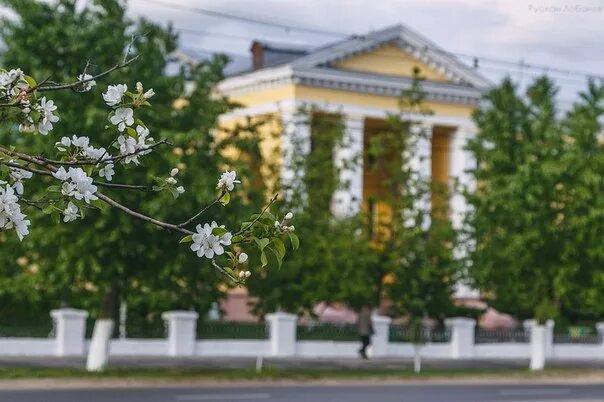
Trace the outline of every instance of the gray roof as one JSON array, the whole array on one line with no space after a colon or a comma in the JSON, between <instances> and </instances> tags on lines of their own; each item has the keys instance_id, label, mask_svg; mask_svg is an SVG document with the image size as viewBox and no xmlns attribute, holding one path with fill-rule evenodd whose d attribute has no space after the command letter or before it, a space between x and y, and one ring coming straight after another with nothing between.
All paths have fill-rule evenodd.
<instances>
[{"instance_id":1,"label":"gray roof","mask_svg":"<svg viewBox=\"0 0 604 402\"><path fill-rule=\"evenodd\" d=\"M325 72L330 69L333 73L349 74L348 72L333 68L337 62L370 51L386 44L394 44L409 53L414 57L442 72L456 85L468 86L478 89L484 89L490 85L489 81L474 69L461 62L453 55L438 46L433 42L403 25L399 24L358 36L354 36L314 49L303 46L272 42L261 41L265 48L266 65L256 71L279 66L291 66L295 72L309 72L320 67ZM365 75L383 78L383 75L369 73ZM244 75L252 71L244 71L236 75Z\"/></svg>"}]
</instances>

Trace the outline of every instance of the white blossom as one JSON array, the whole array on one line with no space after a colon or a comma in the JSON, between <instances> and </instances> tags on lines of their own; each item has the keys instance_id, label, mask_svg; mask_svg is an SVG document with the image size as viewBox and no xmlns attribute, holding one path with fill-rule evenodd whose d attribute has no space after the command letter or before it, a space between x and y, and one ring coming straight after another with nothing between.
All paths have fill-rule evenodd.
<instances>
[{"instance_id":1,"label":"white blossom","mask_svg":"<svg viewBox=\"0 0 604 402\"><path fill-rule=\"evenodd\" d=\"M90 142L89 138L85 136L78 137L75 135L73 135L71 141L71 145L76 146L74 147L86 148L89 146L89 142Z\"/></svg>"},{"instance_id":2,"label":"white blossom","mask_svg":"<svg viewBox=\"0 0 604 402\"><path fill-rule=\"evenodd\" d=\"M63 181L62 190L62 195L73 197L77 200L83 200L88 203L93 200L97 200L99 198L95 195L97 188L93 183L93 179L86 174L83 169L70 167L68 171L65 171L64 167L61 167L52 175L56 178Z\"/></svg>"},{"instance_id":3,"label":"white blossom","mask_svg":"<svg viewBox=\"0 0 604 402\"><path fill-rule=\"evenodd\" d=\"M150 132L148 128L139 125L136 127L136 131L138 135L137 145L138 149L145 150L145 151L140 152L140 155L145 155L151 152L151 150L146 150L149 146L146 141L153 141L153 138L149 137Z\"/></svg>"},{"instance_id":4,"label":"white blossom","mask_svg":"<svg viewBox=\"0 0 604 402\"><path fill-rule=\"evenodd\" d=\"M84 155L88 158L99 161L102 161L111 157L111 155L107 152L105 148L101 147L102 148L95 148L92 146L90 146L83 150Z\"/></svg>"},{"instance_id":5,"label":"white blossom","mask_svg":"<svg viewBox=\"0 0 604 402\"><path fill-rule=\"evenodd\" d=\"M57 107L52 100L48 100L44 96L40 101L39 105L35 106L36 110L41 113L41 117L38 126L38 132L43 135L47 135L53 128L53 123L59 122L59 117L52 113L57 110Z\"/></svg>"},{"instance_id":6,"label":"white blossom","mask_svg":"<svg viewBox=\"0 0 604 402\"><path fill-rule=\"evenodd\" d=\"M109 163L99 170L99 175L100 177L104 177L107 181L111 181L113 176L115 173L114 169L114 165L110 163Z\"/></svg>"},{"instance_id":7,"label":"white blossom","mask_svg":"<svg viewBox=\"0 0 604 402\"><path fill-rule=\"evenodd\" d=\"M219 236L212 234L214 228L219 227L215 221L210 224L206 223L203 227L200 223L196 227L196 232L192 237L193 243L191 246L191 250L196 252L197 256L200 257L204 256L210 259L214 257L214 255L221 255L225 252L223 246L231 244L232 235L230 232L226 232ZM221 228L225 228L222 224Z\"/></svg>"},{"instance_id":8,"label":"white blossom","mask_svg":"<svg viewBox=\"0 0 604 402\"><path fill-rule=\"evenodd\" d=\"M137 82L136 85L136 90L138 93L142 93L144 89L143 90L143 86L141 82Z\"/></svg>"},{"instance_id":9,"label":"white blossom","mask_svg":"<svg viewBox=\"0 0 604 402\"><path fill-rule=\"evenodd\" d=\"M243 263L245 263L248 259L248 255L245 253L243 252L239 254L238 258L238 262L242 264Z\"/></svg>"},{"instance_id":10,"label":"white blossom","mask_svg":"<svg viewBox=\"0 0 604 402\"><path fill-rule=\"evenodd\" d=\"M23 70L19 69L11 69L11 70L4 72L0 72L0 88L7 88L16 81L17 81L24 78Z\"/></svg>"},{"instance_id":11,"label":"white blossom","mask_svg":"<svg viewBox=\"0 0 604 402\"><path fill-rule=\"evenodd\" d=\"M170 176L173 177L175 177L179 172L180 171L176 168L173 168L170 172Z\"/></svg>"},{"instance_id":12,"label":"white blossom","mask_svg":"<svg viewBox=\"0 0 604 402\"><path fill-rule=\"evenodd\" d=\"M178 194L183 194L185 192L185 188L183 186L180 186L176 187L176 190Z\"/></svg>"},{"instance_id":13,"label":"white blossom","mask_svg":"<svg viewBox=\"0 0 604 402\"><path fill-rule=\"evenodd\" d=\"M110 118L111 123L118 126L118 131L123 132L127 126L131 126L134 122L134 117L132 108L119 108L115 110L115 114Z\"/></svg>"},{"instance_id":14,"label":"white blossom","mask_svg":"<svg viewBox=\"0 0 604 402\"><path fill-rule=\"evenodd\" d=\"M0 229L15 229L16 232L20 240L29 233L29 229L30 221L25 219L27 217L21 211L20 205L18 203L18 198L15 194L15 190L7 184L5 187L0 187Z\"/></svg>"},{"instance_id":15,"label":"white blossom","mask_svg":"<svg viewBox=\"0 0 604 402\"><path fill-rule=\"evenodd\" d=\"M79 216L79 210L77 206L73 202L69 201L66 209L63 211L64 215L63 221L66 223L72 221L76 220Z\"/></svg>"},{"instance_id":16,"label":"white blossom","mask_svg":"<svg viewBox=\"0 0 604 402\"><path fill-rule=\"evenodd\" d=\"M89 91L96 85L96 81L94 80L90 80L82 84L83 86L83 90L85 91ZM93 76L89 74L81 74L77 77L79 81L88 80L92 78L93 78Z\"/></svg>"},{"instance_id":17,"label":"white blossom","mask_svg":"<svg viewBox=\"0 0 604 402\"><path fill-rule=\"evenodd\" d=\"M155 93L153 89L151 88L143 94L143 97L146 99L148 99L155 95Z\"/></svg>"},{"instance_id":18,"label":"white blossom","mask_svg":"<svg viewBox=\"0 0 604 402\"><path fill-rule=\"evenodd\" d=\"M293 214L292 212L288 212L285 216L284 218L287 220L291 220L293 218Z\"/></svg>"},{"instance_id":19,"label":"white blossom","mask_svg":"<svg viewBox=\"0 0 604 402\"><path fill-rule=\"evenodd\" d=\"M17 168L11 168L10 175L14 182L13 187L18 195L22 195L24 191L22 180L26 179L30 179L33 175L33 173L29 171Z\"/></svg>"},{"instance_id":20,"label":"white blossom","mask_svg":"<svg viewBox=\"0 0 604 402\"><path fill-rule=\"evenodd\" d=\"M234 171L227 171L223 173L222 174L217 185L217 189L232 191L234 188L234 184L239 183L240 183L240 181L236 179L236 172Z\"/></svg>"},{"instance_id":21,"label":"white blossom","mask_svg":"<svg viewBox=\"0 0 604 402\"><path fill-rule=\"evenodd\" d=\"M62 152L65 152L71 145L71 140L68 138L70 137L62 137L60 142L56 142L55 145L58 150Z\"/></svg>"},{"instance_id":22,"label":"white blossom","mask_svg":"<svg viewBox=\"0 0 604 402\"><path fill-rule=\"evenodd\" d=\"M166 179L166 182L171 185L173 185L177 183L176 179L172 178L174 177L170 177Z\"/></svg>"},{"instance_id":23,"label":"white blossom","mask_svg":"<svg viewBox=\"0 0 604 402\"><path fill-rule=\"evenodd\" d=\"M118 138L118 143L120 151L120 156L125 156L124 161L126 164L132 162L138 165L138 154L134 154L137 149L137 141L133 138L129 136L124 137L121 134Z\"/></svg>"},{"instance_id":24,"label":"white blossom","mask_svg":"<svg viewBox=\"0 0 604 402\"><path fill-rule=\"evenodd\" d=\"M108 91L102 94L103 98L108 106L114 106L121 103L123 95L127 90L127 84L119 84L114 86L112 85L108 86L107 90Z\"/></svg>"}]
</instances>

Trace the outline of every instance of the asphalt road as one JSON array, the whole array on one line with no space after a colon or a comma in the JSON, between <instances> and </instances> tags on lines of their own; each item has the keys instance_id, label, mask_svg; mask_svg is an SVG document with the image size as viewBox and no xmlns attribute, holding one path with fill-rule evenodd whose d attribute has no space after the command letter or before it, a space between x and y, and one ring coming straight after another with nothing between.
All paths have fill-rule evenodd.
<instances>
[{"instance_id":1,"label":"asphalt road","mask_svg":"<svg viewBox=\"0 0 604 402\"><path fill-rule=\"evenodd\" d=\"M418 385L285 385L231 386L187 388L105 389L39 390L0 391L0 401L5 402L185 402L189 401L220 402L230 401L235 402L405 402L524 402L532 401L585 402L604 401L604 385L449 385L423 384Z\"/></svg>"}]
</instances>

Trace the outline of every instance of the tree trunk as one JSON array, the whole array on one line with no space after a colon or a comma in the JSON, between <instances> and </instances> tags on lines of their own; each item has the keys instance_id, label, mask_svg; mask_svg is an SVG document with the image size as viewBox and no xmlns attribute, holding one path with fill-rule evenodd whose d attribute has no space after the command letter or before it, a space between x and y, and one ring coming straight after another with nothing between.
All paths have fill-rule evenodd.
<instances>
[{"instance_id":1,"label":"tree trunk","mask_svg":"<svg viewBox=\"0 0 604 402\"><path fill-rule=\"evenodd\" d=\"M414 352L414 372L418 375L421 371L421 345L417 344L413 344Z\"/></svg>"},{"instance_id":2,"label":"tree trunk","mask_svg":"<svg viewBox=\"0 0 604 402\"><path fill-rule=\"evenodd\" d=\"M545 325L539 324L532 328L531 337L531 350L530 369L534 371L539 370L543 370L545 366L546 344L546 330Z\"/></svg>"},{"instance_id":3,"label":"tree trunk","mask_svg":"<svg viewBox=\"0 0 604 402\"><path fill-rule=\"evenodd\" d=\"M86 369L89 371L102 371L106 368L109 358L109 345L112 337L114 326L114 316L118 298L118 290L115 283L104 295L99 316L94 325L93 333L87 358Z\"/></svg>"}]
</instances>

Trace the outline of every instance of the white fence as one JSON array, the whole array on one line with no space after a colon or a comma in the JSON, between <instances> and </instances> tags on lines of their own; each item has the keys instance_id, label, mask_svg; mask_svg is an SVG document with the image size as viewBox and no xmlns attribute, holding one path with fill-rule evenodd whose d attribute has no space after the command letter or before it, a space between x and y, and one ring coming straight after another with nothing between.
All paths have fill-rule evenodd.
<instances>
[{"instance_id":1,"label":"white fence","mask_svg":"<svg viewBox=\"0 0 604 402\"><path fill-rule=\"evenodd\" d=\"M112 339L110 345L110 356L161 356L184 357L253 357L260 356L314 358L352 358L358 355L359 342L297 339L297 317L283 313L267 314L267 339L197 339L197 313L186 311L173 311L162 314L167 328L167 337L156 339ZM529 359L536 349L543 349L547 359L562 359L585 360L604 359L604 324L598 324L599 340L590 344L554 343L553 322L545 326L546 336L542 337L534 336L536 325L535 321L527 321L525 325L528 335L524 341L508 342L504 341L490 342L488 338L475 341L475 321L467 318L453 318L446 321L448 336L437 342L426 342L421 348L421 355L425 358L452 359ZM62 309L51 312L54 322L54 338L0 338L0 356L84 356L89 346L89 341L85 339L87 312L79 310ZM414 354L413 343L392 341L391 337L390 318L373 316L374 331L370 355L374 358L411 358Z\"/></svg>"}]
</instances>

